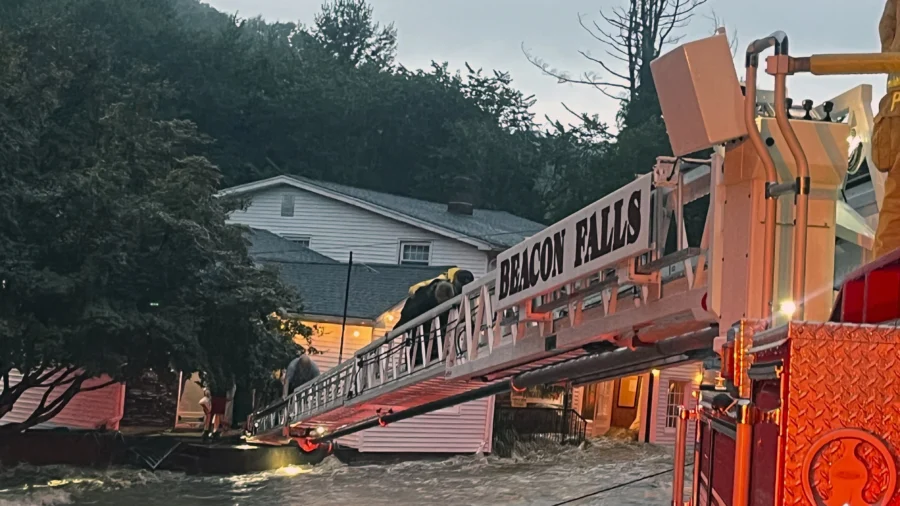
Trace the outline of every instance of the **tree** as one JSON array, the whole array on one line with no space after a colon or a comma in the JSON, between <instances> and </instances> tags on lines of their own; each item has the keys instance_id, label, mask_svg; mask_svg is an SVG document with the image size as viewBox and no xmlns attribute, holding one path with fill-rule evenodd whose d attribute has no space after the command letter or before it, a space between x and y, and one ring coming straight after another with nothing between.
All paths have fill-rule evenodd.
<instances>
[{"instance_id":1,"label":"tree","mask_svg":"<svg viewBox=\"0 0 900 506\"><path fill-rule=\"evenodd\" d=\"M310 33L315 40L331 55L339 62L353 66L372 65L380 69L387 69L392 66L396 53L397 33L392 23L384 28L374 21L373 10L364 0L336 0L322 4L320 13L316 15L314 26Z\"/></svg>"},{"instance_id":2,"label":"tree","mask_svg":"<svg viewBox=\"0 0 900 506\"><path fill-rule=\"evenodd\" d=\"M626 5L601 14L606 26L593 21L589 23L583 15L578 16L579 25L605 48L605 56L597 57L580 49L581 55L604 72L604 77L589 71L574 77L552 68L548 64L526 52L527 59L545 74L561 82L591 86L621 104L617 115L618 131L615 136L608 136L609 144L597 152L602 153L594 163L603 167L591 175L603 181L583 197L572 197L570 189L569 202L561 205L562 209L573 210L578 204L585 205L598 197L611 192L633 180L636 175L648 172L655 163L656 157L672 154L651 70L650 63L661 55L664 48L681 40L680 30L687 26L707 0L627 0ZM560 187L574 188L578 181L584 181L583 167L575 170L551 172ZM690 210L687 214L692 236L699 236L698 228L702 229L705 212ZM604 126L598 129L597 120L571 110L583 127L609 135ZM557 125L558 141L564 138L574 139L579 136L565 132L561 125Z\"/></svg>"},{"instance_id":3,"label":"tree","mask_svg":"<svg viewBox=\"0 0 900 506\"><path fill-rule=\"evenodd\" d=\"M609 26L603 29L595 20L588 23L583 15L578 16L579 25L605 47L606 59L594 57L588 51L578 50L582 56L605 71L611 77L603 78L591 71L583 72L578 79L553 69L543 61L526 53L530 62L548 75L557 79L561 82L590 85L611 98L622 101L635 101L642 87L653 86L650 63L659 56L666 45L677 43L681 38L676 31L687 26L699 7L705 4L708 0L627 0L627 7L614 7L610 13L601 12L601 16ZM625 68L613 70L624 63ZM609 90L619 90L617 95Z\"/></svg>"},{"instance_id":4,"label":"tree","mask_svg":"<svg viewBox=\"0 0 900 506\"><path fill-rule=\"evenodd\" d=\"M19 431L55 417L91 378L108 374L111 382L132 379L147 369L203 371L210 383L224 385L238 378L259 382L301 350L294 341L295 334L309 336L308 329L271 316L282 308L299 310L299 303L271 271L257 269L249 258L242 230L225 224L229 204L214 197L222 175L206 158L194 154L210 142L188 121L166 118L160 106L175 93L158 72L119 46L114 32L86 30L76 21L81 17L99 19L124 6L116 1L60 2L25 7L0 20L0 119L1 201L0 226L0 363L0 416L8 412L25 391L36 387L47 390L26 422L2 426L1 431ZM141 24L147 19L130 12L121 21ZM10 382L13 369L22 374L19 383Z\"/></svg>"}]
</instances>

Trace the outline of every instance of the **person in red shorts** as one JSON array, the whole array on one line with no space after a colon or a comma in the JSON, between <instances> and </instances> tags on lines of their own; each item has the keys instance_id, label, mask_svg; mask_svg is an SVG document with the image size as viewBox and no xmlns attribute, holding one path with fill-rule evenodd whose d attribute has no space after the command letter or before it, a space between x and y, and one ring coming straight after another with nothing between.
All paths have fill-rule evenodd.
<instances>
[{"instance_id":1,"label":"person in red shorts","mask_svg":"<svg viewBox=\"0 0 900 506\"><path fill-rule=\"evenodd\" d=\"M208 388L204 390L204 397L201 399L200 404L204 411L205 418L204 422L203 441L207 440L211 434L213 438L217 438L221 435L219 429L226 412L227 401L227 397L223 395L219 395L213 396Z\"/></svg>"}]
</instances>

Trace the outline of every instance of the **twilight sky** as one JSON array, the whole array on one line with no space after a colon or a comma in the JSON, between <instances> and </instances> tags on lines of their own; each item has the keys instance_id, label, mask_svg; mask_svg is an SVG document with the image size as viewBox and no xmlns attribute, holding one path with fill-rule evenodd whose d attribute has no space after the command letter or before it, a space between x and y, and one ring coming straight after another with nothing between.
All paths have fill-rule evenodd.
<instances>
[{"instance_id":1,"label":"twilight sky","mask_svg":"<svg viewBox=\"0 0 900 506\"><path fill-rule=\"evenodd\" d=\"M598 10L626 4L625 0L369 0L378 21L384 24L393 22L398 31L398 60L409 68L427 67L431 60L449 61L451 68L462 68L466 61L476 68L510 71L517 87L539 99L534 109L540 120L544 114L567 123L572 116L561 106L562 101L575 111L599 114L606 121L613 123L618 104L590 87L558 84L528 62L522 52L522 46L556 68L574 75L587 70L603 76L602 70L578 54L579 49L600 57L605 49L578 25L577 15L581 13L602 23ZM804 55L813 53L878 51L880 47L877 28L885 0L710 0L685 32L686 40L711 34L714 29L712 11L723 21L731 38L736 32L740 55L751 40L782 29L791 37L791 54ZM246 17L260 15L269 20L291 21L310 24L322 0L203 0L220 10ZM806 98L823 101L863 82L873 83L876 103L884 91L884 77L820 77L804 76L789 78L789 94L797 103ZM771 79L763 74L760 87L771 89ZM737 76L743 77L742 67Z\"/></svg>"}]
</instances>

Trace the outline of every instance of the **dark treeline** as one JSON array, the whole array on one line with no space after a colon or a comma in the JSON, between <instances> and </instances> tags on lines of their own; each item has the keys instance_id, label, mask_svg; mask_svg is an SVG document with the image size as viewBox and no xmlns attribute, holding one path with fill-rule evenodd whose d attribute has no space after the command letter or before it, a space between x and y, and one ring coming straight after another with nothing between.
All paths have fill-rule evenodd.
<instances>
[{"instance_id":1,"label":"dark treeline","mask_svg":"<svg viewBox=\"0 0 900 506\"><path fill-rule=\"evenodd\" d=\"M371 8L362 0L336 0L324 5L311 27L236 18L193 0L3 0L0 4L0 379L0 417L30 388L49 386L62 396L45 398L28 422L0 430L17 430L45 421L61 410L90 377L106 373L116 380L134 378L146 370L202 371L211 386L264 387L272 374L300 350L291 337L310 334L309 329L270 317L279 307L300 311L300 304L272 272L254 268L239 229L224 225L229 203L212 197L217 189L285 172L436 201L446 201L458 174L474 181L476 204L548 223L559 219L648 171L668 146L653 87L637 73L622 101L616 137L596 117L573 116L574 127L554 121L543 127L529 110L535 101L515 88L508 73L470 69L455 73L439 62L424 70L408 70L396 61L396 30L374 23ZM10 384L12 370L22 373L21 383Z\"/></svg>"},{"instance_id":2,"label":"dark treeline","mask_svg":"<svg viewBox=\"0 0 900 506\"><path fill-rule=\"evenodd\" d=\"M654 157L667 147L659 125L646 125L647 114L635 114L624 105L618 145L601 122L576 120L576 128L557 123L541 129L529 109L535 100L516 90L508 73L468 69L461 73L449 71L446 64L436 63L426 70L410 70L395 61L396 31L373 22L371 8L362 1L342 0L324 5L312 26L266 22L261 19L239 19L192 0L148 0L128 2L117 0L49 0L40 2L23 2L6 10L3 22L7 27L43 23L43 18L65 12L66 22L92 34L94 39L134 65L143 65L148 78L167 82L171 91L159 105L159 118L190 120L209 141L199 152L221 170L223 187L287 172L437 201L447 200L455 174L467 175L476 183L478 205L504 210L544 222L553 221L631 180L634 174L648 171ZM640 125L640 132L631 132L630 125ZM112 71L129 72L124 64Z\"/></svg>"}]
</instances>

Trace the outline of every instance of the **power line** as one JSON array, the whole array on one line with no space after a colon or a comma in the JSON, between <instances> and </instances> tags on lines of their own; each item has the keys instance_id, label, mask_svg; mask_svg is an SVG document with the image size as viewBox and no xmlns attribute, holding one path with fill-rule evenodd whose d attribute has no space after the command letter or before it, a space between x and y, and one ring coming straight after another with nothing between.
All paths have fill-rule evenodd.
<instances>
[{"instance_id":1,"label":"power line","mask_svg":"<svg viewBox=\"0 0 900 506\"><path fill-rule=\"evenodd\" d=\"M650 479L654 478L673 472L675 468L671 468L669 469L641 477L633 480L608 487L580 496L559 502L552 505L553 506L560 506L573 503L585 499L607 492L622 488ZM693 462L685 465L686 468L692 466Z\"/></svg>"}]
</instances>

